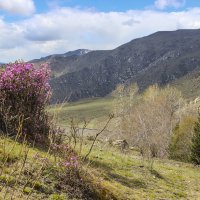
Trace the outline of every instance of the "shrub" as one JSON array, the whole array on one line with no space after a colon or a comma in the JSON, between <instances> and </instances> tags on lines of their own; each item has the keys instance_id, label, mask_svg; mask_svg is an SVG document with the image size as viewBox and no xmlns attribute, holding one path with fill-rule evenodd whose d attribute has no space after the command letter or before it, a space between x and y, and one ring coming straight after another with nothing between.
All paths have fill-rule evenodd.
<instances>
[{"instance_id":1,"label":"shrub","mask_svg":"<svg viewBox=\"0 0 200 200\"><path fill-rule=\"evenodd\" d=\"M6 65L5 69L0 72L0 130L8 135L17 135L22 136L26 135L27 139L39 141L45 141L48 133L50 129L49 118L45 110L45 106L46 106L50 99L51 93L51 89L49 83L50 71L47 65L44 65L39 68L35 68L31 63L16 62L16 63Z\"/></svg>"},{"instance_id":2,"label":"shrub","mask_svg":"<svg viewBox=\"0 0 200 200\"><path fill-rule=\"evenodd\" d=\"M198 120L195 124L194 128L194 132L192 140L191 156L191 160L194 164L199 165L200 165L200 111L199 113Z\"/></svg>"},{"instance_id":3,"label":"shrub","mask_svg":"<svg viewBox=\"0 0 200 200\"><path fill-rule=\"evenodd\" d=\"M148 88L142 95L138 96L136 92L138 89L133 89L127 90L128 94L123 94L123 87L122 92L118 93L120 98L122 96L121 100L122 104L118 103L117 105L120 112L117 116L118 116L118 121L121 133L123 133L123 137L125 137L132 141L132 145L139 148L142 155L150 159L150 160L155 157L164 158L168 157L168 151L174 125L176 124L179 119L178 113L180 109L184 103L181 92L174 88L169 87L161 88L157 85L153 85Z\"/></svg>"},{"instance_id":4,"label":"shrub","mask_svg":"<svg viewBox=\"0 0 200 200\"><path fill-rule=\"evenodd\" d=\"M170 154L170 158L181 161L186 161L186 162L190 161L191 152L191 148L193 131L194 126L196 118L188 116L186 117L184 117L181 121L174 129L172 139L171 141L169 150Z\"/></svg>"}]
</instances>

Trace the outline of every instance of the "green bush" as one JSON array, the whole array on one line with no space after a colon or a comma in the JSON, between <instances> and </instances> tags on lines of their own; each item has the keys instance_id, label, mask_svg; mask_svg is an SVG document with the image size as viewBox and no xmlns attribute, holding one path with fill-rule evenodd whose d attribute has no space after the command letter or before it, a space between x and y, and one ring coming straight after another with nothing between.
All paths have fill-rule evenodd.
<instances>
[{"instance_id":1,"label":"green bush","mask_svg":"<svg viewBox=\"0 0 200 200\"><path fill-rule=\"evenodd\" d=\"M191 153L192 138L194 125L195 123L195 118L188 116L186 117L184 117L181 121L174 129L172 139L170 145L169 151L170 157L171 158L175 160L188 162L190 161Z\"/></svg>"},{"instance_id":2,"label":"green bush","mask_svg":"<svg viewBox=\"0 0 200 200\"><path fill-rule=\"evenodd\" d=\"M199 113L198 120L195 124L194 128L194 132L192 140L191 156L191 160L194 164L199 165L200 165L200 111Z\"/></svg>"}]
</instances>

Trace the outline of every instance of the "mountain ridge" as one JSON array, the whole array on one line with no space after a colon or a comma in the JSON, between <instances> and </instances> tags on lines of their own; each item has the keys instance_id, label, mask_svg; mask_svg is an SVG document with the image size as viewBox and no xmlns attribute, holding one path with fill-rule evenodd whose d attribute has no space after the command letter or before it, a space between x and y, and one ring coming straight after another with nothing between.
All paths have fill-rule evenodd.
<instances>
[{"instance_id":1,"label":"mountain ridge","mask_svg":"<svg viewBox=\"0 0 200 200\"><path fill-rule=\"evenodd\" d=\"M71 51L65 52L67 53L59 54L53 54L48 56L42 57L40 59L36 59L29 61L33 63L34 63L40 60L47 60L51 58L58 57L63 57L76 56L80 56L88 53L92 51L93 50L85 49L76 49L78 50Z\"/></svg>"},{"instance_id":2,"label":"mountain ridge","mask_svg":"<svg viewBox=\"0 0 200 200\"><path fill-rule=\"evenodd\" d=\"M112 50L102 50L92 51L79 56L70 56L63 58L59 58L50 63L54 75L51 81L53 92L52 102L61 102L67 99L71 101L75 101L83 98L102 97L107 95L114 90L117 84L124 83L136 82L141 90L143 90L150 85L156 83L160 85L164 85L182 77L191 72L200 68L200 29L193 29L191 30L162 31L137 39L135 39Z\"/></svg>"}]
</instances>

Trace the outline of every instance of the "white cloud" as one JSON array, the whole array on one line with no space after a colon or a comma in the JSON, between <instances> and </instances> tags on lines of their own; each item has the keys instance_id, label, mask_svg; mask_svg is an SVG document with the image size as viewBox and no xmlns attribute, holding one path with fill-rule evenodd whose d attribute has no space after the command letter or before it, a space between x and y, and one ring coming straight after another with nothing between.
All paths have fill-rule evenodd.
<instances>
[{"instance_id":1,"label":"white cloud","mask_svg":"<svg viewBox=\"0 0 200 200\"><path fill-rule=\"evenodd\" d=\"M156 0L154 4L156 8L161 9L161 10L166 8L168 7L179 8L185 5L185 0Z\"/></svg>"},{"instance_id":2,"label":"white cloud","mask_svg":"<svg viewBox=\"0 0 200 200\"><path fill-rule=\"evenodd\" d=\"M58 8L56 9L44 14L36 14L28 19L13 23L7 23L2 19L0 19L0 52L0 62L11 61L18 59L23 59L28 60L55 53L63 53L67 51L80 48L97 49L111 49L116 47L135 38L141 37L157 31L183 29L191 29L200 28L200 8L194 8L189 10L178 12L163 12L152 10L135 10L123 12L99 12L88 10L83 10L67 8Z\"/></svg>"},{"instance_id":3,"label":"white cloud","mask_svg":"<svg viewBox=\"0 0 200 200\"><path fill-rule=\"evenodd\" d=\"M0 0L0 9L1 9L14 14L25 15L31 15L35 10L35 6L33 0Z\"/></svg>"}]
</instances>

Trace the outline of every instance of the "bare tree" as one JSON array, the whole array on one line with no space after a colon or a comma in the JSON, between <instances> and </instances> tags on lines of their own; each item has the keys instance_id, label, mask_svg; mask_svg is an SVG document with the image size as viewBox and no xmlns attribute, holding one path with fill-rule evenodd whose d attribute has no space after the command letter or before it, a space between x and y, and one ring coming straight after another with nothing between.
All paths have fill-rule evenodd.
<instances>
[{"instance_id":1,"label":"bare tree","mask_svg":"<svg viewBox=\"0 0 200 200\"><path fill-rule=\"evenodd\" d=\"M120 117L120 125L124 133L129 136L132 141L132 144L138 147L143 155L149 158L158 157L166 157L168 154L168 149L172 134L172 130L175 125L180 119L180 115L179 111L182 106L184 102L181 93L177 90L168 86L162 89L155 85L148 88L140 98L134 98L140 101L126 103L123 105L125 108L121 109L122 111ZM130 102L134 99L129 99Z\"/></svg>"}]
</instances>

